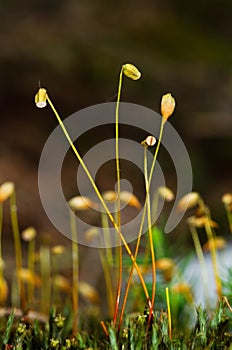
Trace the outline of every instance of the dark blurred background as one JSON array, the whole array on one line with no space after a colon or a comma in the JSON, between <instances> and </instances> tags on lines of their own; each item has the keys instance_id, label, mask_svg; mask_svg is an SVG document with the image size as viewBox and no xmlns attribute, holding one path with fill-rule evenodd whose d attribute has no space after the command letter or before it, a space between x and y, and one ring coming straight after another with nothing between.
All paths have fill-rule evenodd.
<instances>
[{"instance_id":1,"label":"dark blurred background","mask_svg":"<svg viewBox=\"0 0 232 350\"><path fill-rule=\"evenodd\" d=\"M8 180L14 181L16 185L20 222L22 228L32 224L40 231L54 231L42 208L38 193L37 172L40 155L47 138L57 124L49 108L41 110L35 108L33 95L37 92L39 80L48 90L63 119L81 108L108 101L114 101L117 90L118 74L123 63L132 62L143 72L143 78L137 84L129 80L123 90L122 100L147 106L159 112L160 98L163 93L172 92L178 102L175 114L170 121L183 139L191 157L194 177L194 189L201 193L218 217L226 220L221 203L221 194L231 191L232 69L232 0L183 1L179 0L136 1L88 0L1 0L0 5L1 20L0 27L0 81L1 136L0 141L0 182ZM65 183L68 195L74 195L71 180Z\"/></svg>"}]
</instances>

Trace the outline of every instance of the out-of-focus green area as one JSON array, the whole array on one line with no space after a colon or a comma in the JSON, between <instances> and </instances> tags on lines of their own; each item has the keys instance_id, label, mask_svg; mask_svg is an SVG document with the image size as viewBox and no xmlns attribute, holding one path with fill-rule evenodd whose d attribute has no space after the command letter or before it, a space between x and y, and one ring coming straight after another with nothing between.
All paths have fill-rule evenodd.
<instances>
[{"instance_id":1,"label":"out-of-focus green area","mask_svg":"<svg viewBox=\"0 0 232 350\"><path fill-rule=\"evenodd\" d=\"M21 216L25 224L41 225L41 216L44 215L37 192L37 168L41 151L47 138L57 124L48 108L42 111L35 109L33 98L39 83L47 88L56 106L64 118L82 108L98 103L114 101L117 90L118 75L122 64L129 61L137 65L144 75L138 84L128 80L123 89L122 100L144 105L159 112L160 98L163 93L172 92L178 102L175 114L170 121L182 137L191 157L194 176L194 189L201 192L214 209L222 208L220 201L221 195L231 189L232 71L232 4L231 0L193 1L146 1L66 0L1 0L0 5L1 18L0 43L0 99L1 121L0 156L0 181L13 180L18 188ZM167 163L167 173L173 169Z\"/></svg>"}]
</instances>

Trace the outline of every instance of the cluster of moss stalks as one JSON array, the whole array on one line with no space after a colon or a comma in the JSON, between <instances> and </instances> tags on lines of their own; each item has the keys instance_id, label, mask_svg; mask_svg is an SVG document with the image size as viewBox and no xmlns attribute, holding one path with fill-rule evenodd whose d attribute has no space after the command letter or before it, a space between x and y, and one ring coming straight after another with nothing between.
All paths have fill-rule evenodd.
<instances>
[{"instance_id":1,"label":"cluster of moss stalks","mask_svg":"<svg viewBox=\"0 0 232 350\"><path fill-rule=\"evenodd\" d=\"M109 335L107 339L99 326L99 322L91 317L87 320L84 314L82 322L88 323L89 330L88 333L82 332L72 335L72 316L69 312L64 310L64 316L52 310L48 322L42 322L37 319L32 320L26 316L19 319L14 311L6 318L1 318L0 343L0 349L84 349L88 350L93 349L136 349L140 350L145 349L183 349L232 349L232 335L231 331L232 321L232 315L226 303L222 302L213 314L209 315L205 310L200 307L195 308L197 316L195 326L191 329L173 330L173 336L170 340L168 326L168 318L166 312L155 312L152 321L148 323L148 313L140 314L133 317L127 318L124 326L117 335L113 327L109 326Z\"/></svg>"},{"instance_id":2,"label":"cluster of moss stalks","mask_svg":"<svg viewBox=\"0 0 232 350\"><path fill-rule=\"evenodd\" d=\"M165 250L163 244L164 240L162 232L152 222L151 217L161 196L166 201L173 201L174 195L167 187L160 187L155 194L154 201L150 200L150 186L165 124L175 110L175 101L171 94L163 95L161 102L161 125L150 171L147 162L147 148L156 145L156 138L151 134L140 144L144 149L144 178L146 190L146 198L135 250L133 253L125 238L121 225L121 204L125 199L128 204L141 210L139 201L130 193L123 193L120 187L119 126L119 106L123 74L135 81L142 75L133 64L126 64L121 67L115 115L117 192L101 193L68 133L45 89L41 87L35 97L36 107L43 108L49 103L69 143L92 186L104 210L102 220L104 228L108 229L111 221L120 243L116 250L99 250L106 283L106 302L110 321L100 321L93 313L81 312L77 295L81 294L93 304L99 296L92 286L79 280L79 261L77 237L74 216L75 212L91 207L90 200L86 197L75 196L69 201L70 211L70 224L72 235L72 283L51 268L50 248L46 242L41 245L39 251L39 268L36 264L35 239L36 233L33 228L28 228L21 233L22 238L28 242L28 261L27 268L23 267L21 243L17 213L15 187L13 183L8 182L0 186L0 306L0 349L115 349L175 349L232 349L232 309L230 305L232 295L231 272L224 287L218 268L217 250L226 245L225 241L215 233L215 229L218 225L212 220L210 211L199 194L192 192L184 196L179 202L179 210L184 212L188 209L196 208L194 215L188 218L187 222L191 233L201 270L207 308L197 307L193 308L193 300L190 286L185 283L178 268ZM16 273L11 286L11 308L7 308L8 285L3 272L4 265L1 246L2 239L3 205L10 198L10 211L15 250ZM218 305L213 311L209 306L208 279L205 259L198 235L199 228L205 231L207 241L205 248L210 252L218 301ZM222 196L232 233L232 193ZM146 306L144 312L129 313L125 308L132 300L139 311L142 304ZM123 268L130 271L123 299L122 296ZM115 203L117 216L113 216L108 207L109 193ZM148 224L145 246L142 246L142 232L146 215ZM167 286L165 297L163 291L159 294L159 284L156 277L161 277ZM182 311L191 307L191 322L185 322ZM63 248L59 246L52 250L54 254L62 254ZM62 292L66 292L67 301L62 309ZM135 271L141 285L133 281ZM122 248L126 251L129 264L125 260ZM159 297L162 293L162 302L159 306ZM157 275L156 270L160 271L161 276ZM115 287L115 275L118 281ZM35 303L39 300L40 308ZM39 277L36 268L41 272ZM176 282L175 276L180 277Z\"/></svg>"}]
</instances>

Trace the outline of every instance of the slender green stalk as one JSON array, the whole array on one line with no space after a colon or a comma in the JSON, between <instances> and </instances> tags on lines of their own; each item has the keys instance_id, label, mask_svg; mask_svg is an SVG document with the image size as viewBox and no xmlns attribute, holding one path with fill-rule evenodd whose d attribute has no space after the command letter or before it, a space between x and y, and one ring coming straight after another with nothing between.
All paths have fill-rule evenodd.
<instances>
[{"instance_id":1,"label":"slender green stalk","mask_svg":"<svg viewBox=\"0 0 232 350\"><path fill-rule=\"evenodd\" d=\"M163 135L164 125L166 121L164 118L162 118L161 123L160 131L157 145L155 151L153 159L149 176L148 187L149 190L151 184L152 178L154 171L157 158L158 153L159 151L162 138Z\"/></svg>"},{"instance_id":2,"label":"slender green stalk","mask_svg":"<svg viewBox=\"0 0 232 350\"><path fill-rule=\"evenodd\" d=\"M119 149L119 110L121 94L122 87L123 67L122 67L120 72L117 99L116 105L115 120L115 147L116 165L117 185L117 223L119 228L120 226L121 217L120 206L120 191L121 193L120 184L120 168Z\"/></svg>"},{"instance_id":3,"label":"slender green stalk","mask_svg":"<svg viewBox=\"0 0 232 350\"><path fill-rule=\"evenodd\" d=\"M118 249L119 264L118 265L119 272L118 273L118 283L116 297L115 309L114 313L113 322L114 326L116 324L119 307L120 299L121 295L122 281L122 258L123 260L122 251L122 246L121 244L115 249Z\"/></svg>"},{"instance_id":4,"label":"slender green stalk","mask_svg":"<svg viewBox=\"0 0 232 350\"><path fill-rule=\"evenodd\" d=\"M115 135L116 163L117 187L117 224L120 229L121 225L121 220L120 199L120 194L121 190L120 185L120 171L119 150L119 110L121 91L122 87L123 67L122 67L120 72L117 98L116 109L115 131ZM116 298L115 309L113 320L113 324L115 325L116 323L119 307L121 293L122 283L122 245L120 240L118 248L119 263L118 282Z\"/></svg>"},{"instance_id":5,"label":"slender green stalk","mask_svg":"<svg viewBox=\"0 0 232 350\"><path fill-rule=\"evenodd\" d=\"M206 216L206 221L204 225L208 240L211 256L215 281L217 293L217 294L220 301L222 297L222 289L221 280L219 276L218 266L217 261L216 247L214 237L214 233L212 229L210 221L211 221L210 213L203 200L200 196L198 202L200 208L202 209Z\"/></svg>"},{"instance_id":6,"label":"slender green stalk","mask_svg":"<svg viewBox=\"0 0 232 350\"><path fill-rule=\"evenodd\" d=\"M166 300L167 304L168 316L168 322L169 334L169 338L172 339L172 327L171 312L170 306L169 291L168 287L166 287Z\"/></svg>"},{"instance_id":7,"label":"slender green stalk","mask_svg":"<svg viewBox=\"0 0 232 350\"><path fill-rule=\"evenodd\" d=\"M106 247L104 250L100 248L99 249L99 253L101 264L102 266L105 279L106 285L107 300L109 313L109 317L113 319L114 313L114 302L113 287L112 274L111 276L113 264L113 256L110 239L110 235L108 218L105 212L101 211L101 218L104 235L104 244Z\"/></svg>"},{"instance_id":8,"label":"slender green stalk","mask_svg":"<svg viewBox=\"0 0 232 350\"><path fill-rule=\"evenodd\" d=\"M150 248L152 263L152 287L151 308L149 316L150 317L151 317L153 310L155 298L156 284L156 275L155 256L154 245L152 231L151 213L150 200L149 184L148 180L147 159L147 147L144 146L144 175L145 179L146 195L147 211L148 229Z\"/></svg>"},{"instance_id":9,"label":"slender green stalk","mask_svg":"<svg viewBox=\"0 0 232 350\"><path fill-rule=\"evenodd\" d=\"M155 166L156 161L160 146L163 133L163 130L165 122L164 118L162 118L162 120L159 135L159 139L154 156L152 165L149 178L148 185L148 189L150 189L150 187L151 181ZM131 283L135 266L133 262L129 276L127 284L123 302L120 318L119 325L119 330L122 323L122 320L125 309L126 303L128 296ZM147 205L147 201L145 197L145 202L144 204L142 216L137 240L134 256L136 262L136 260L139 249L141 238L143 228L146 215Z\"/></svg>"},{"instance_id":10,"label":"slender green stalk","mask_svg":"<svg viewBox=\"0 0 232 350\"><path fill-rule=\"evenodd\" d=\"M153 224L155 221L155 215L157 214L157 210L158 206L159 195L158 191L154 194L151 207L152 214L153 212L152 219ZM150 244L148 239L146 246L144 254L144 265L147 265L149 261L150 249Z\"/></svg>"},{"instance_id":11,"label":"slender green stalk","mask_svg":"<svg viewBox=\"0 0 232 350\"><path fill-rule=\"evenodd\" d=\"M212 261L214 274L215 281L217 293L219 300L221 300L222 296L222 289L221 280L219 276L218 266L217 261L216 246L215 244L214 235L210 224L209 217L207 221L205 224L205 228L209 243Z\"/></svg>"},{"instance_id":12,"label":"slender green stalk","mask_svg":"<svg viewBox=\"0 0 232 350\"><path fill-rule=\"evenodd\" d=\"M34 262L35 244L35 239L32 239L28 244L28 267L29 271L33 274L31 275L34 276ZM28 286L28 304L30 305L31 302L33 302L34 296L34 283L29 283Z\"/></svg>"},{"instance_id":13,"label":"slender green stalk","mask_svg":"<svg viewBox=\"0 0 232 350\"><path fill-rule=\"evenodd\" d=\"M19 228L17 212L16 199L16 194L14 189L10 197L10 210L11 222L14 240L15 252L16 267L17 281L17 285L19 296L20 296L21 306L24 310L25 306L25 293L24 286L22 282L20 277L20 273L22 268L22 253Z\"/></svg>"},{"instance_id":14,"label":"slender green stalk","mask_svg":"<svg viewBox=\"0 0 232 350\"><path fill-rule=\"evenodd\" d=\"M109 219L112 223L122 242L129 256L132 261L140 279L143 289L149 306L149 308L151 304L149 296L145 282L139 267L121 231L114 219L112 214L110 212L105 202L88 169L81 157L79 153L73 143L63 123L56 110L49 97L47 95L47 100L57 119L73 151L84 170L93 188L109 218Z\"/></svg>"},{"instance_id":15,"label":"slender green stalk","mask_svg":"<svg viewBox=\"0 0 232 350\"><path fill-rule=\"evenodd\" d=\"M115 310L114 303L114 298L112 286L111 273L109 264L108 264L106 256L105 256L102 248L98 248L99 252L101 264L102 266L105 279L106 287L107 300L108 306L109 317L112 318L114 314L114 308Z\"/></svg>"},{"instance_id":16,"label":"slender green stalk","mask_svg":"<svg viewBox=\"0 0 232 350\"><path fill-rule=\"evenodd\" d=\"M122 324L123 316L125 311L126 303L127 301L130 288L134 270L134 262L131 268L125 292L122 306L119 323L118 328L119 331L120 329ZM136 245L134 256L134 257L136 261L137 257L139 250L141 239L143 226L144 224L146 213L146 202L144 205L144 209L142 215L139 231L137 240Z\"/></svg>"},{"instance_id":17,"label":"slender green stalk","mask_svg":"<svg viewBox=\"0 0 232 350\"><path fill-rule=\"evenodd\" d=\"M40 263L41 283L41 309L42 313L47 314L48 314L50 309L51 303L51 272L50 265L51 267L50 255L50 251L49 247L47 243L43 243L40 247Z\"/></svg>"},{"instance_id":18,"label":"slender green stalk","mask_svg":"<svg viewBox=\"0 0 232 350\"><path fill-rule=\"evenodd\" d=\"M209 298L208 281L206 264L201 246L196 228L193 225L189 224L189 228L191 233L195 248L195 249L197 256L201 269L203 284L204 288L204 292L206 300L206 303L209 307Z\"/></svg>"},{"instance_id":19,"label":"slender green stalk","mask_svg":"<svg viewBox=\"0 0 232 350\"><path fill-rule=\"evenodd\" d=\"M77 333L78 323L78 306L79 302L78 297L79 274L79 256L78 249L77 234L77 230L75 216L75 215L70 208L70 223L71 227L72 247L72 293L73 313L73 326L72 330L74 335Z\"/></svg>"},{"instance_id":20,"label":"slender green stalk","mask_svg":"<svg viewBox=\"0 0 232 350\"><path fill-rule=\"evenodd\" d=\"M57 256L53 256L52 259L52 283L52 297L53 305L59 305L60 301L60 294L59 287L54 283L54 279L56 278L58 272Z\"/></svg>"},{"instance_id":21,"label":"slender green stalk","mask_svg":"<svg viewBox=\"0 0 232 350\"><path fill-rule=\"evenodd\" d=\"M105 248L106 260L111 269L113 265L113 256L112 249L111 245L110 236L109 226L108 217L105 212L102 211L101 214L101 220L103 229L104 237L104 244L106 248L107 246L106 250Z\"/></svg>"},{"instance_id":22,"label":"slender green stalk","mask_svg":"<svg viewBox=\"0 0 232 350\"><path fill-rule=\"evenodd\" d=\"M155 151L151 167L148 182L148 187L147 185L148 192L150 191L150 187L153 175L158 154L160 147L163 134L164 126L166 120L163 118L162 117L160 130L159 134L158 141ZM159 194L158 196L158 192L156 197L155 195L154 198L152 206L154 206L154 213L157 209L158 201ZM147 260L148 252L148 245L147 248L145 252L145 261ZM147 193L146 195L146 202L147 200ZM145 209L146 211L146 206Z\"/></svg>"},{"instance_id":23,"label":"slender green stalk","mask_svg":"<svg viewBox=\"0 0 232 350\"><path fill-rule=\"evenodd\" d=\"M152 208L152 222L154 222L157 214L158 209L159 195L159 191L156 191L154 195L153 196L151 208Z\"/></svg>"}]
</instances>

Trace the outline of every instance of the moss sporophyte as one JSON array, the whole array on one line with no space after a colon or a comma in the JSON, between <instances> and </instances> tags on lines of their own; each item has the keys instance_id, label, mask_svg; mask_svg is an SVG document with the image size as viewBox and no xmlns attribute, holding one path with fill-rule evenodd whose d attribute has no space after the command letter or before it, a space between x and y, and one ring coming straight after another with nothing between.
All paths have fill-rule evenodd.
<instances>
[{"instance_id":1,"label":"moss sporophyte","mask_svg":"<svg viewBox=\"0 0 232 350\"><path fill-rule=\"evenodd\" d=\"M212 219L210 211L198 192L189 193L179 200L178 211L187 209L196 210L187 220L199 262L204 283L205 303L210 313L200 307L196 308L195 324L193 328L186 326L186 319L195 312L193 288L185 278L181 266L171 253L171 248L156 218L160 201L171 202L175 196L171 189L162 184L151 196L151 184L163 135L165 124L175 110L175 100L170 93L164 94L161 99L160 109L161 113L160 129L154 135L145 135L143 141L137 140L142 153L143 167L144 204L136 194L120 188L121 172L119 122L123 124L123 115L120 108L123 81L127 78L137 81L142 77L140 70L130 62L120 66L117 97L114 113L115 151L115 178L117 182L116 188L101 191L95 182L84 160L72 140L45 88L40 88L35 97L35 103L38 108L51 107L64 134L95 192L97 200L93 200L86 195L73 195L68 202L71 238L71 243L66 246L58 244L52 247L49 239L44 238L37 244L38 234L36 229L31 226L25 228L20 232L17 213L15 186L14 182L4 182L0 188L0 315L9 319L0 331L0 348L12 347L32 349L35 345L39 348L66 349L133 349L182 349L216 348L216 342L225 349L231 349L231 330L229 324L232 320L231 303L231 283L229 277L226 288L227 296L223 288L219 267L218 251L227 248L227 241L214 231L219 228L218 223ZM84 234L87 244L94 240L105 243L108 248L98 248L105 279L109 321L101 321L98 313L100 296L96 288L88 282L80 279L80 266L82 261L79 255L79 229L75 216L86 210L99 210L99 217L104 233L100 233L99 227L91 227ZM13 278L11 304L13 311L6 307L9 297L8 279L5 278L2 251L3 207L10 200L10 212L15 251L16 272ZM123 227L121 216L125 205L141 214L136 242L129 244L126 239L127 232L122 231ZM208 278L207 263L205 256L208 250L210 254L219 305L213 312L210 306L210 298L207 282ZM222 197L231 230L231 221L232 197L229 192ZM70 257L69 279L60 268L60 264L66 260L66 254ZM113 226L119 246L113 248L111 242L110 230ZM27 247L27 260L25 266L22 253L21 238ZM82 317L81 300L91 308L91 315L87 316L87 307ZM199 229L205 232L206 242L202 246L199 236ZM87 322L91 336L81 330ZM95 312L101 330L99 330L93 317ZM146 222L148 231L143 235ZM149 153L152 155L149 169ZM97 339L92 336L96 331ZM186 309L189 313L185 316Z\"/></svg>"},{"instance_id":2,"label":"moss sporophyte","mask_svg":"<svg viewBox=\"0 0 232 350\"><path fill-rule=\"evenodd\" d=\"M49 97L45 88L40 88L35 97L35 103L40 108L45 107L48 103L51 107L65 135L91 183L109 219L112 223L119 235L120 243L117 249L118 263L119 268L118 277L118 283L113 321L114 325L116 325L118 314L121 294L122 282L122 273L123 265L122 246L124 246L132 261L132 266L123 303L118 325L120 330L121 324L129 291L134 268L135 268L138 274L146 296L150 312L149 317L151 319L153 311L155 298L156 275L155 268L155 257L154 246L151 229L151 218L150 195L150 186L161 141L165 122L171 115L174 111L175 105L175 101L171 94L167 94L162 97L161 106L162 121L157 146L154 155L150 173L148 175L147 164L147 159L146 150L148 146L154 146L157 140L152 136L148 136L142 144L144 147L144 167L146 194L146 199L139 231L135 254L133 254L127 243L121 230L121 199L120 176L119 138L119 108L121 95L123 75L133 80L138 80L141 76L141 74L137 67L130 63L122 65L119 76L118 92L115 113L115 148L117 191L117 216L115 219L110 212L104 198L97 187L87 167L75 146L74 145L63 123ZM152 276L153 281L152 286L152 294L150 299L145 282L139 267L136 261L137 255L139 250L141 235L143 228L146 215L146 211L148 223L150 247L152 260ZM87 201L83 199L78 201L84 203L81 205L88 205Z\"/></svg>"}]
</instances>

